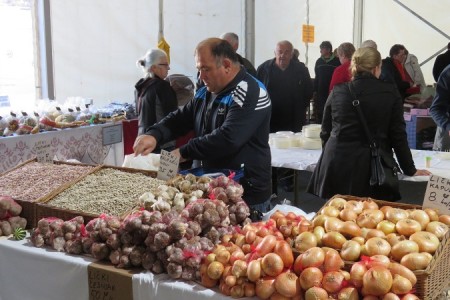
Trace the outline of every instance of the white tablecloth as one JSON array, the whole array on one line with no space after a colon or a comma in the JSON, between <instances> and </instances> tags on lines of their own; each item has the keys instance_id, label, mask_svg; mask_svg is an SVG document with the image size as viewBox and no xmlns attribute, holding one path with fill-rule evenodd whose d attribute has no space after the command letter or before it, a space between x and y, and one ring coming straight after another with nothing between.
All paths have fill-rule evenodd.
<instances>
[{"instance_id":1,"label":"white tablecloth","mask_svg":"<svg viewBox=\"0 0 450 300\"><path fill-rule=\"evenodd\" d=\"M300 148L276 149L278 148L271 147L272 161L272 167L280 167L289 168L295 170L300 170L313 171L320 156L322 150L308 150ZM444 152L420 150L411 150L416 168L421 169L426 169L434 174L446 178L450 178L450 152ZM429 176L414 176L412 177L401 174L400 179L402 180L415 181L428 181ZM431 157L430 167L426 168L425 161L425 157Z\"/></svg>"},{"instance_id":2,"label":"white tablecloth","mask_svg":"<svg viewBox=\"0 0 450 300\"><path fill-rule=\"evenodd\" d=\"M0 236L0 300L89 300L88 273L87 269L89 264L95 260L86 256L76 256L44 248L36 248L29 243L28 239L17 241ZM132 276L133 300L167 299L180 300L228 300L232 298L220 294L217 290L208 289L196 283L170 279L167 274L155 275L150 272L142 272Z\"/></svg>"},{"instance_id":3,"label":"white tablecloth","mask_svg":"<svg viewBox=\"0 0 450 300\"><path fill-rule=\"evenodd\" d=\"M36 157L35 144L39 141L47 140L50 144L51 153L54 153L54 159L59 160L75 159L84 163L93 164L104 164L121 166L123 161L123 142L111 145L103 146L102 129L115 124L109 123L97 125L39 133L39 134L8 137L0 138L0 173L4 172L23 162L32 158Z\"/></svg>"}]
</instances>

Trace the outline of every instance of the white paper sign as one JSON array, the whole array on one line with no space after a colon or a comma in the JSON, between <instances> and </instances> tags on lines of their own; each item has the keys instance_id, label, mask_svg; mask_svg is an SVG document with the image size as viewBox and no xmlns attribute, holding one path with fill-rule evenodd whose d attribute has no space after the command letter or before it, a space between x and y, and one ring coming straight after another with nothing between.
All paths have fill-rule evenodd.
<instances>
[{"instance_id":1,"label":"white paper sign","mask_svg":"<svg viewBox=\"0 0 450 300\"><path fill-rule=\"evenodd\" d=\"M160 160L160 164L158 172L157 178L163 180L167 180L174 177L177 174L179 165L179 157L176 156L167 151L163 150L161 152Z\"/></svg>"},{"instance_id":2,"label":"white paper sign","mask_svg":"<svg viewBox=\"0 0 450 300\"><path fill-rule=\"evenodd\" d=\"M35 143L34 147L35 153L37 157L37 161L41 163L53 163L53 157L54 155L52 151L50 141L46 140L40 140Z\"/></svg>"},{"instance_id":3,"label":"white paper sign","mask_svg":"<svg viewBox=\"0 0 450 300\"><path fill-rule=\"evenodd\" d=\"M429 180L427 186L423 203L423 208L431 208L438 209L439 214L450 214L450 179L445 178L434 175L431 175Z\"/></svg>"}]
</instances>

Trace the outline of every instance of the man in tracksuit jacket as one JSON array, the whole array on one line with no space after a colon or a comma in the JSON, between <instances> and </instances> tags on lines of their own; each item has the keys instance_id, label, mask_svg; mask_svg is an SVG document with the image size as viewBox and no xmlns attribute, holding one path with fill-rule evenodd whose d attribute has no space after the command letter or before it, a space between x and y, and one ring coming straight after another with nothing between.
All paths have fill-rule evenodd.
<instances>
[{"instance_id":1,"label":"man in tracksuit jacket","mask_svg":"<svg viewBox=\"0 0 450 300\"><path fill-rule=\"evenodd\" d=\"M271 185L271 156L268 140L271 110L271 102L266 89L262 83L250 75L241 67L236 54L228 42L217 38L211 38L203 41L197 46L195 53L196 65L205 86L198 90L193 99L183 107L173 112L136 139L134 146L135 154L146 155L155 149L156 145L176 138L185 134L193 129L195 133L195 137L172 153L180 157L180 162L189 159L200 160L204 168L211 168L244 169L244 176L239 180L244 189L243 198L250 207L265 213L270 207Z\"/></svg>"}]
</instances>

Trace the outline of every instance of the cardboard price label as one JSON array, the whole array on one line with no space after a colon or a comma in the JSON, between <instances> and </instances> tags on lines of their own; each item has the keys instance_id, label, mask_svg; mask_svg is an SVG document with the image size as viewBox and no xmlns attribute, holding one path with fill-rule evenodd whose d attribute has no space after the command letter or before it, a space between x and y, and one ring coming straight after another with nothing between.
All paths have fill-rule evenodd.
<instances>
[{"instance_id":1,"label":"cardboard price label","mask_svg":"<svg viewBox=\"0 0 450 300\"><path fill-rule=\"evenodd\" d=\"M51 147L50 141L44 140L40 140L35 143L34 148L35 153L37 158L37 161L41 163L53 163L53 157L54 155L52 150Z\"/></svg>"},{"instance_id":2,"label":"cardboard price label","mask_svg":"<svg viewBox=\"0 0 450 300\"><path fill-rule=\"evenodd\" d=\"M167 180L174 177L177 174L179 165L179 157L178 157L167 151L163 150L161 151L160 160L160 164L158 172L157 178L163 180Z\"/></svg>"},{"instance_id":3,"label":"cardboard price label","mask_svg":"<svg viewBox=\"0 0 450 300\"><path fill-rule=\"evenodd\" d=\"M431 175L429 180L427 186L423 203L423 208L430 208L437 209L440 214L450 214L450 179L445 178L434 175Z\"/></svg>"}]
</instances>

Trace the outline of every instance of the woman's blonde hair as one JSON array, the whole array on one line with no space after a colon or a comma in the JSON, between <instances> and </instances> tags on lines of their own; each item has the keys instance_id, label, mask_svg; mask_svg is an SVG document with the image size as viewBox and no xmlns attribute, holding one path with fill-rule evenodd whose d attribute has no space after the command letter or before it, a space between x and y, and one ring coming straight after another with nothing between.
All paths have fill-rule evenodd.
<instances>
[{"instance_id":1,"label":"woman's blonde hair","mask_svg":"<svg viewBox=\"0 0 450 300\"><path fill-rule=\"evenodd\" d=\"M381 55L376 49L368 47L360 48L356 50L352 57L350 70L353 78L356 74L364 72L372 72L373 69L381 64Z\"/></svg>"}]
</instances>

